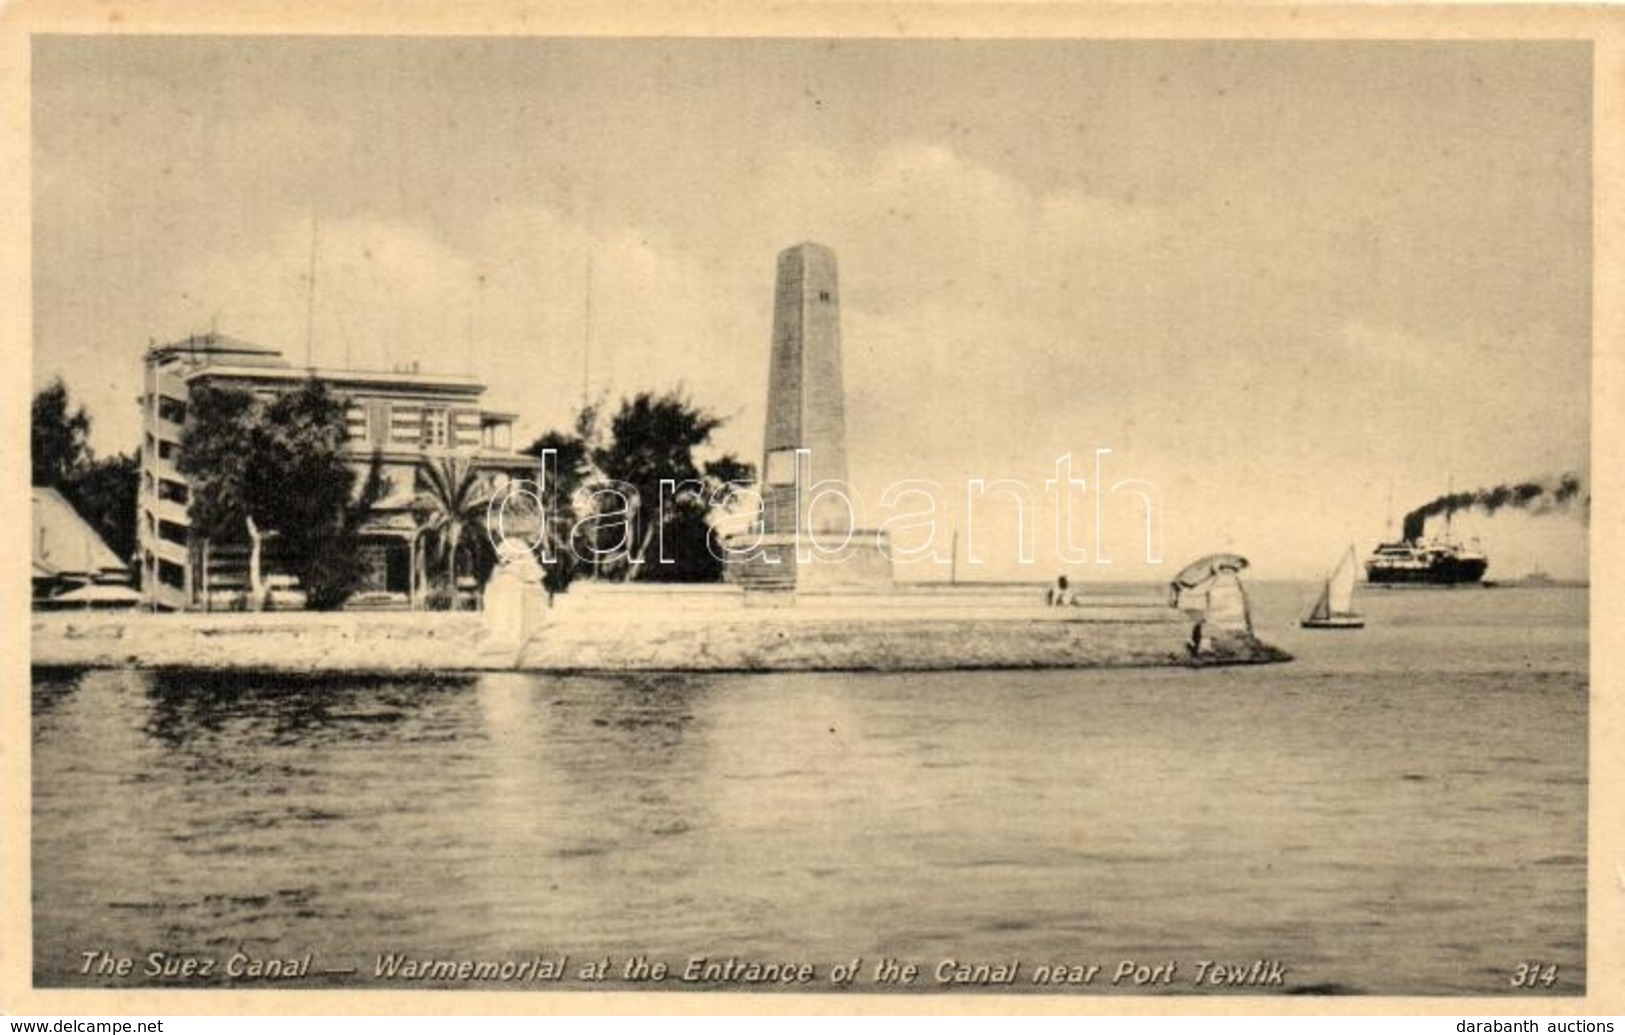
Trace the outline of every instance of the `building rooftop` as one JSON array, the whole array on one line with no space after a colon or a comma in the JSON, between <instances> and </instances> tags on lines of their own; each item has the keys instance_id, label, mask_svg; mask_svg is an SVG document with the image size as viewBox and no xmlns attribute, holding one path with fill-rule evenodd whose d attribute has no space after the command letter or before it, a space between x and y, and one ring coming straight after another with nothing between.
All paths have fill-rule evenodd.
<instances>
[{"instance_id":1,"label":"building rooftop","mask_svg":"<svg viewBox=\"0 0 1625 1035\"><path fill-rule=\"evenodd\" d=\"M125 566L98 534L56 489L34 485L32 492L33 529L32 552L34 578L64 575L94 576L102 572L123 571Z\"/></svg>"},{"instance_id":2,"label":"building rooftop","mask_svg":"<svg viewBox=\"0 0 1625 1035\"><path fill-rule=\"evenodd\" d=\"M378 388L423 388L428 387L457 390L475 394L483 392L485 386L469 375L426 373L409 370L393 371L354 370L334 368L275 368L235 363L213 363L186 374L188 379L201 376L258 378L264 380L299 381L311 377L340 386L364 386Z\"/></svg>"},{"instance_id":3,"label":"building rooftop","mask_svg":"<svg viewBox=\"0 0 1625 1035\"><path fill-rule=\"evenodd\" d=\"M336 384L377 388L433 388L480 394L486 386L470 375L426 372L420 370L417 363L403 364L391 370L372 370L294 366L279 349L258 345L215 332L211 332L148 348L146 355L149 362L179 358L197 365L183 376L189 378L198 376L235 377L292 381L313 377Z\"/></svg>"},{"instance_id":4,"label":"building rooftop","mask_svg":"<svg viewBox=\"0 0 1625 1035\"><path fill-rule=\"evenodd\" d=\"M149 347L147 355L150 359L165 358L180 355L186 355L199 359L207 357L232 357L235 362L261 366L289 366L287 361L280 350L250 343L215 332L210 332L162 345L155 344Z\"/></svg>"}]
</instances>

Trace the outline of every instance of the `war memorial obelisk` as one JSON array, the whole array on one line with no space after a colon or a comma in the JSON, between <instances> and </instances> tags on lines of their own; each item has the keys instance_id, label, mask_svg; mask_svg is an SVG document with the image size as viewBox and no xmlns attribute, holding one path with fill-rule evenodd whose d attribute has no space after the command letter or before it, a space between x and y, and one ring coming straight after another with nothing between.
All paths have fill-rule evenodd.
<instances>
[{"instance_id":1,"label":"war memorial obelisk","mask_svg":"<svg viewBox=\"0 0 1625 1035\"><path fill-rule=\"evenodd\" d=\"M759 531L730 539L729 578L749 589L803 590L889 587L892 566L881 534L855 528L855 504L848 503L846 433L837 264L833 250L807 241L782 251L778 257L761 484L762 514Z\"/></svg>"}]
</instances>

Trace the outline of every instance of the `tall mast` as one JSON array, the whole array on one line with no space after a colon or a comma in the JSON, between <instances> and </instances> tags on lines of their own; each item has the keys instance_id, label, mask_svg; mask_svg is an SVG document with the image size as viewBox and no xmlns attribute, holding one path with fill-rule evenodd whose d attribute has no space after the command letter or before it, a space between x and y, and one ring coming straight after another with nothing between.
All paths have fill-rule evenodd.
<instances>
[{"instance_id":1,"label":"tall mast","mask_svg":"<svg viewBox=\"0 0 1625 1035\"><path fill-rule=\"evenodd\" d=\"M313 353L314 323L314 305L316 286L316 271L319 225L314 211L312 221L311 243L307 281L307 308L306 367L314 370Z\"/></svg>"},{"instance_id":2,"label":"tall mast","mask_svg":"<svg viewBox=\"0 0 1625 1035\"><path fill-rule=\"evenodd\" d=\"M593 258L590 251L587 258L585 290L584 331L582 366L582 410L584 413L590 402L590 367L593 325L592 297L593 285Z\"/></svg>"}]
</instances>

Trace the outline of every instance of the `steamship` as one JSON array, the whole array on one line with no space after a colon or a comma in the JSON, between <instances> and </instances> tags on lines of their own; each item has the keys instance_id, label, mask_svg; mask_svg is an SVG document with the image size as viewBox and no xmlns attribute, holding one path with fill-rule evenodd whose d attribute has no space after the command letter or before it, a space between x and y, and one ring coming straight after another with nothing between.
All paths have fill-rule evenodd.
<instances>
[{"instance_id":1,"label":"steamship","mask_svg":"<svg viewBox=\"0 0 1625 1035\"><path fill-rule=\"evenodd\" d=\"M1488 567L1488 558L1479 549L1465 547L1451 540L1437 538L1425 541L1407 539L1379 544L1365 563L1367 582L1375 584L1465 585L1480 583Z\"/></svg>"}]
</instances>

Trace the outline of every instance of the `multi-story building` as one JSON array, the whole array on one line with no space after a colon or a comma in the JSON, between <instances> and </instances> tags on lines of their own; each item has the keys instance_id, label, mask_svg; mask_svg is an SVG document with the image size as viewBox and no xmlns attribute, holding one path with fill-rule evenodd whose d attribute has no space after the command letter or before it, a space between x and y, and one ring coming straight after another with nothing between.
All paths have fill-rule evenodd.
<instances>
[{"instance_id":1,"label":"multi-story building","mask_svg":"<svg viewBox=\"0 0 1625 1035\"><path fill-rule=\"evenodd\" d=\"M422 599L427 584L418 509L423 464L448 456L461 458L489 479L534 476L536 459L514 451L511 427L517 415L484 410L478 405L486 387L468 376L421 373L416 366L384 372L295 367L278 351L212 333L149 348L144 358L143 427L138 522L143 591L149 603L166 610L210 606L244 597L248 583L245 544L221 544L203 552L187 518L191 486L178 465L191 387L201 382L247 389L267 402L314 376L348 402L348 452L357 469L358 491L375 461L380 463L385 489L362 528L362 554L367 574L355 600L402 606Z\"/></svg>"}]
</instances>

